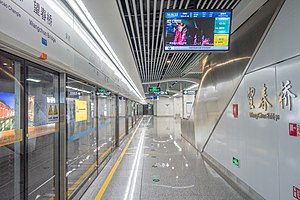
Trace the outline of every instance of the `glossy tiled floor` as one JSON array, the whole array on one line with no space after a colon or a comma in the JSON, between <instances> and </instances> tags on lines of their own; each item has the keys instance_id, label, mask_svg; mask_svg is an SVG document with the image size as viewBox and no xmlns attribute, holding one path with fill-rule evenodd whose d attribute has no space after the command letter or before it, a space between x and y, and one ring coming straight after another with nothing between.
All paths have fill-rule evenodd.
<instances>
[{"instance_id":1,"label":"glossy tiled floor","mask_svg":"<svg viewBox=\"0 0 300 200\"><path fill-rule=\"evenodd\" d=\"M131 199L154 200L163 199L180 200L184 199L193 200L230 200L243 199L240 195L211 168L208 164L204 162L200 154L180 136L180 119L168 118L144 117L133 140L114 175L102 198L107 200L118 199ZM119 149L114 154L111 160L100 175L91 186L82 199L93 199L100 189L106 177L128 140L127 138Z\"/></svg>"}]
</instances>

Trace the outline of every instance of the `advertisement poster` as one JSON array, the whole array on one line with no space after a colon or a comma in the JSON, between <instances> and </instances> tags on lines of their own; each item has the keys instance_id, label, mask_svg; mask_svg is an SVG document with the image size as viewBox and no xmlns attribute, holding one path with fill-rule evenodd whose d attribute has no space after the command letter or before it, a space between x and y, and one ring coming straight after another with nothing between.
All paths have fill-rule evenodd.
<instances>
[{"instance_id":1,"label":"advertisement poster","mask_svg":"<svg viewBox=\"0 0 300 200\"><path fill-rule=\"evenodd\" d=\"M76 109L75 118L76 122L83 121L87 120L87 114L88 116L87 109L87 101L79 100L75 100L75 111Z\"/></svg>"},{"instance_id":2,"label":"advertisement poster","mask_svg":"<svg viewBox=\"0 0 300 200\"><path fill-rule=\"evenodd\" d=\"M10 93L0 92L0 132L13 129L13 125L14 109L15 102L13 93Z\"/></svg>"}]
</instances>

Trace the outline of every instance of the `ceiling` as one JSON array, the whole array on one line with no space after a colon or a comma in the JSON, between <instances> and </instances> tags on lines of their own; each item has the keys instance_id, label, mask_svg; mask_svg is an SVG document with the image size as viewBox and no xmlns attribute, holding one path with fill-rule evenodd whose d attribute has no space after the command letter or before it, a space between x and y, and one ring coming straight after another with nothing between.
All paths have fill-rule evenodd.
<instances>
[{"instance_id":1,"label":"ceiling","mask_svg":"<svg viewBox=\"0 0 300 200\"><path fill-rule=\"evenodd\" d=\"M173 79L190 76L199 77L199 74L188 74L192 68L190 67L191 60L195 59L195 54L191 53L163 53L163 13L164 9L233 9L241 0L116 0L119 6L119 11L123 19L124 26L131 49L142 83L144 83L144 91L147 92L147 87L151 86L148 82L155 82L168 79ZM174 87L179 84L176 82L165 83L160 86L166 88L175 83ZM172 62L167 63L168 60Z\"/></svg>"}]
</instances>

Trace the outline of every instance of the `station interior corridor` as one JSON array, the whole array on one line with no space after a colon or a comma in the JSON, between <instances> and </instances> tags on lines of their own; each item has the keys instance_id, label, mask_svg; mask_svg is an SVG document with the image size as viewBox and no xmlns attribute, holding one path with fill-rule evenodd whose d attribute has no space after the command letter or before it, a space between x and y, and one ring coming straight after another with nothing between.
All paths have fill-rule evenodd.
<instances>
[{"instance_id":1,"label":"station interior corridor","mask_svg":"<svg viewBox=\"0 0 300 200\"><path fill-rule=\"evenodd\" d=\"M115 200L126 199L157 200L161 199L180 200L184 199L195 200L234 200L245 199L234 189L213 169L206 162L198 151L181 137L181 122L180 118L145 116L136 125L118 149L113 153L112 158L81 199L87 200L92 199ZM115 164L120 161L118 167L114 169ZM112 174L111 180L106 179ZM126 152L123 156L121 152ZM129 144L128 148L125 147Z\"/></svg>"}]
</instances>

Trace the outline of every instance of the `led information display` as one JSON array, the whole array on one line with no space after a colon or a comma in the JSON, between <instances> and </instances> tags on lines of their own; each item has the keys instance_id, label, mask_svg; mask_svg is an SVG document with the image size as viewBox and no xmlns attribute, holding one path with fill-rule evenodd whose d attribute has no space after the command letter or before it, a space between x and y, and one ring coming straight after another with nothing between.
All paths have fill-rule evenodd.
<instances>
[{"instance_id":1,"label":"led information display","mask_svg":"<svg viewBox=\"0 0 300 200\"><path fill-rule=\"evenodd\" d=\"M228 51L230 44L231 20L232 15L231 10L166 10L164 14L164 50L174 52L179 51Z\"/></svg>"}]
</instances>

